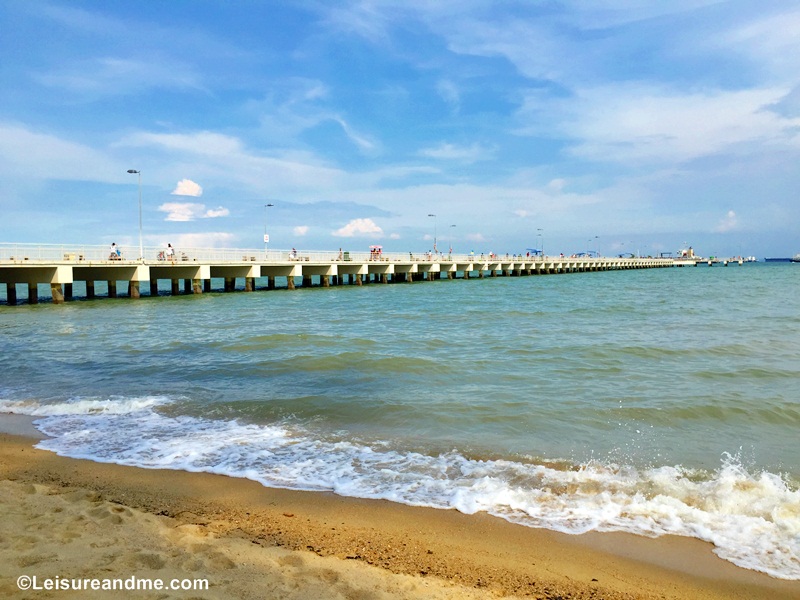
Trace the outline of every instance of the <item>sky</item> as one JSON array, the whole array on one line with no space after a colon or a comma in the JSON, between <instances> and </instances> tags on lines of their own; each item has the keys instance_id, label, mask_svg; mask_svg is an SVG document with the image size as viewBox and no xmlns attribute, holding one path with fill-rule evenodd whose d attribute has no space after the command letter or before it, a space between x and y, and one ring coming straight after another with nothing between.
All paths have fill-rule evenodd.
<instances>
[{"instance_id":1,"label":"sky","mask_svg":"<svg viewBox=\"0 0 800 600\"><path fill-rule=\"evenodd\" d=\"M263 249L266 230L270 249L366 251L372 243L396 252L443 251L517 253L540 247L547 254L599 251L603 255L669 253L691 245L700 256L790 256L800 251L800 3L787 0L591 0L449 0L275 1L173 0L166 2L0 0L0 242L138 246L140 188L144 245Z\"/></svg>"}]
</instances>

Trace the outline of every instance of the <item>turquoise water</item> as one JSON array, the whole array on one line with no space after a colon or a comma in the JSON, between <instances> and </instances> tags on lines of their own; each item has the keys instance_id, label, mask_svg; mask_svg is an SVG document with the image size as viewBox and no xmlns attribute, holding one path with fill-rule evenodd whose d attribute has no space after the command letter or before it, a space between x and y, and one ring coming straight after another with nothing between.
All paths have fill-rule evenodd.
<instances>
[{"instance_id":1,"label":"turquoise water","mask_svg":"<svg viewBox=\"0 0 800 600\"><path fill-rule=\"evenodd\" d=\"M41 445L61 454L134 465L210 471L254 479L270 486L319 490L471 512L486 511L522 524L570 532L620 530L649 535L673 533L709 540L724 559L783 578L800 579L800 442L800 264L760 264L573 274L303 290L71 302L63 305L0 306L0 410L37 415L39 428L54 437Z\"/></svg>"}]
</instances>

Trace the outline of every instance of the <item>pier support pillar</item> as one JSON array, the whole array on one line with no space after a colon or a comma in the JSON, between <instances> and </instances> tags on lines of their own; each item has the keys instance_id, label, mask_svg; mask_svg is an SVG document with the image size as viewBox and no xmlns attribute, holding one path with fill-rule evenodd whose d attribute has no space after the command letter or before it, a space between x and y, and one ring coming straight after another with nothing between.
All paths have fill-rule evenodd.
<instances>
[{"instance_id":1,"label":"pier support pillar","mask_svg":"<svg viewBox=\"0 0 800 600\"><path fill-rule=\"evenodd\" d=\"M184 293L188 294L192 292L192 280L190 279L183 279L183 285Z\"/></svg>"},{"instance_id":2,"label":"pier support pillar","mask_svg":"<svg viewBox=\"0 0 800 600\"><path fill-rule=\"evenodd\" d=\"M321 278L321 286L325 288L330 287L330 276L326 275L322 275Z\"/></svg>"},{"instance_id":3,"label":"pier support pillar","mask_svg":"<svg viewBox=\"0 0 800 600\"><path fill-rule=\"evenodd\" d=\"M7 299L8 305L12 306L17 304L17 292L15 283L6 283L7 291Z\"/></svg>"},{"instance_id":4,"label":"pier support pillar","mask_svg":"<svg viewBox=\"0 0 800 600\"><path fill-rule=\"evenodd\" d=\"M208 279L204 279L203 282L203 289L204 293L210 293L212 290L211 284L211 280L210 278Z\"/></svg>"},{"instance_id":5,"label":"pier support pillar","mask_svg":"<svg viewBox=\"0 0 800 600\"><path fill-rule=\"evenodd\" d=\"M36 283L28 283L28 304L38 304L39 299L38 296L38 287Z\"/></svg>"},{"instance_id":6,"label":"pier support pillar","mask_svg":"<svg viewBox=\"0 0 800 600\"><path fill-rule=\"evenodd\" d=\"M116 281L109 281L107 282L108 290L108 297L111 298L117 298L117 285Z\"/></svg>"},{"instance_id":7,"label":"pier support pillar","mask_svg":"<svg viewBox=\"0 0 800 600\"><path fill-rule=\"evenodd\" d=\"M385 273L381 275L381 283L386 284L390 283L389 282L389 278L388 274Z\"/></svg>"},{"instance_id":8,"label":"pier support pillar","mask_svg":"<svg viewBox=\"0 0 800 600\"><path fill-rule=\"evenodd\" d=\"M149 293L151 297L159 295L158 294L158 281L156 280L150 280L149 283Z\"/></svg>"},{"instance_id":9,"label":"pier support pillar","mask_svg":"<svg viewBox=\"0 0 800 600\"><path fill-rule=\"evenodd\" d=\"M52 300L54 304L59 304L64 303L64 297L62 287L62 285L57 283L50 283L51 290Z\"/></svg>"},{"instance_id":10,"label":"pier support pillar","mask_svg":"<svg viewBox=\"0 0 800 600\"><path fill-rule=\"evenodd\" d=\"M295 282L293 276L288 276L287 279L287 289L291 290L295 290L296 288Z\"/></svg>"},{"instance_id":11,"label":"pier support pillar","mask_svg":"<svg viewBox=\"0 0 800 600\"><path fill-rule=\"evenodd\" d=\"M466 279L470 279L471 275L471 273L469 270L465 270L464 273L463 278Z\"/></svg>"},{"instance_id":12,"label":"pier support pillar","mask_svg":"<svg viewBox=\"0 0 800 600\"><path fill-rule=\"evenodd\" d=\"M140 281L129 281L129 297L133 299L140 299Z\"/></svg>"},{"instance_id":13,"label":"pier support pillar","mask_svg":"<svg viewBox=\"0 0 800 600\"><path fill-rule=\"evenodd\" d=\"M245 284L244 291L247 292L253 292L255 289L255 278L251 277L246 277L245 280Z\"/></svg>"},{"instance_id":14,"label":"pier support pillar","mask_svg":"<svg viewBox=\"0 0 800 600\"><path fill-rule=\"evenodd\" d=\"M236 279L233 277L225 277L224 280L224 291L227 292L233 292L235 289L235 283Z\"/></svg>"},{"instance_id":15,"label":"pier support pillar","mask_svg":"<svg viewBox=\"0 0 800 600\"><path fill-rule=\"evenodd\" d=\"M171 294L176 296L179 295L179 280L177 279L172 279L171 282Z\"/></svg>"},{"instance_id":16,"label":"pier support pillar","mask_svg":"<svg viewBox=\"0 0 800 600\"><path fill-rule=\"evenodd\" d=\"M275 288L275 276L268 276L268 280L267 287L268 290L274 290Z\"/></svg>"},{"instance_id":17,"label":"pier support pillar","mask_svg":"<svg viewBox=\"0 0 800 600\"><path fill-rule=\"evenodd\" d=\"M203 294L202 280L198 279L193 279L192 282L192 288L193 294Z\"/></svg>"},{"instance_id":18,"label":"pier support pillar","mask_svg":"<svg viewBox=\"0 0 800 600\"><path fill-rule=\"evenodd\" d=\"M95 282L92 280L87 280L85 284L86 286L86 295L88 299L93 299L96 297L95 286Z\"/></svg>"},{"instance_id":19,"label":"pier support pillar","mask_svg":"<svg viewBox=\"0 0 800 600\"><path fill-rule=\"evenodd\" d=\"M308 287L308 288L312 287L312 277L307 275L304 275L302 279L302 287L304 288Z\"/></svg>"},{"instance_id":20,"label":"pier support pillar","mask_svg":"<svg viewBox=\"0 0 800 600\"><path fill-rule=\"evenodd\" d=\"M71 283L68 283L64 284L64 295L65 301L69 301L73 300L73 284Z\"/></svg>"},{"instance_id":21,"label":"pier support pillar","mask_svg":"<svg viewBox=\"0 0 800 600\"><path fill-rule=\"evenodd\" d=\"M485 271L481 270L478 275L479 279L483 279L485 277L484 272Z\"/></svg>"},{"instance_id":22,"label":"pier support pillar","mask_svg":"<svg viewBox=\"0 0 800 600\"><path fill-rule=\"evenodd\" d=\"M360 286L364 285L363 284L362 277L360 274L355 274L357 275L352 275L350 276L355 278L355 285Z\"/></svg>"}]
</instances>

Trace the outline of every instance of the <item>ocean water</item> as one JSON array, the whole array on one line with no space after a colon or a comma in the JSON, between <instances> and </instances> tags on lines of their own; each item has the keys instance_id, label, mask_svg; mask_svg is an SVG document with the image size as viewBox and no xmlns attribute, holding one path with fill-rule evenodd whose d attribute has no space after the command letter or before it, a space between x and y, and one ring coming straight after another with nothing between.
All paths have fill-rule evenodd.
<instances>
[{"instance_id":1,"label":"ocean water","mask_svg":"<svg viewBox=\"0 0 800 600\"><path fill-rule=\"evenodd\" d=\"M623 531L650 536L674 534L708 540L722 559L787 580L800 577L800 264L760 264L447 281L154 298L80 301L60 305L0 306L0 410L37 416L36 426L51 437L38 445L61 455L146 467L205 471L253 479L267 486L314 490L473 513L484 511L523 525L567 532Z\"/></svg>"}]
</instances>

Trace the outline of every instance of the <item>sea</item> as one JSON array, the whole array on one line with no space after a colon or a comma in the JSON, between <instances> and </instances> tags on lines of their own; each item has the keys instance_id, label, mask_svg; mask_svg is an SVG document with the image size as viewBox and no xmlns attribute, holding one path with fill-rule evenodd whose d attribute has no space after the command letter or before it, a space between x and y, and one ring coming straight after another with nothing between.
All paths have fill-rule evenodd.
<instances>
[{"instance_id":1,"label":"sea","mask_svg":"<svg viewBox=\"0 0 800 600\"><path fill-rule=\"evenodd\" d=\"M155 297L84 300L0 307L0 411L35 416L35 426L49 437L37 445L60 455L141 467L215 473L254 480L268 487L308 490L472 513L485 512L524 526L577 534L590 531L619 531L653 537L670 534L710 541L716 554L737 565L783 579L800 580L800 264L762 263L409 283Z\"/></svg>"}]
</instances>

